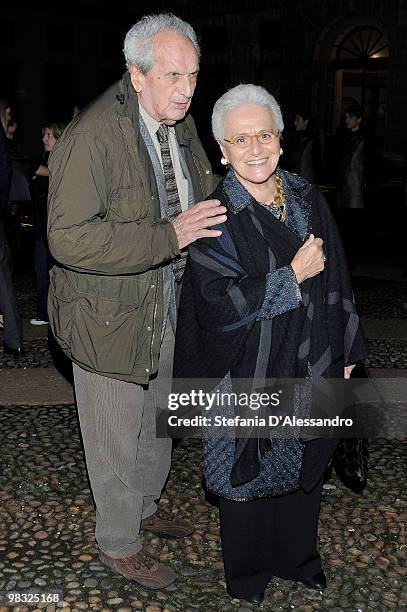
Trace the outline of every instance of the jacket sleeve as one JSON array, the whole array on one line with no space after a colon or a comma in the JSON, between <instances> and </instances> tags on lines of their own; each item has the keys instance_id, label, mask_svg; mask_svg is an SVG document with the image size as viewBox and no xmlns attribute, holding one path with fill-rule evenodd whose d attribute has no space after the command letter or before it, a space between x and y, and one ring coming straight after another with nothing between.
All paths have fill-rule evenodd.
<instances>
[{"instance_id":1,"label":"jacket sleeve","mask_svg":"<svg viewBox=\"0 0 407 612\"><path fill-rule=\"evenodd\" d=\"M111 187L109 179L111 172L106 152L101 144L89 133L77 133L70 137L62 137L54 149L49 159L50 183L48 206L48 236L50 249L55 259L67 267L77 271L113 275L141 273L169 261L179 255L178 242L173 226L169 221L147 216L134 220L106 219Z\"/></svg>"},{"instance_id":2,"label":"jacket sleeve","mask_svg":"<svg viewBox=\"0 0 407 612\"><path fill-rule=\"evenodd\" d=\"M294 271L290 265L278 268L267 274L266 279L266 283L265 296L258 320L269 320L279 315L302 306L302 295Z\"/></svg>"}]
</instances>

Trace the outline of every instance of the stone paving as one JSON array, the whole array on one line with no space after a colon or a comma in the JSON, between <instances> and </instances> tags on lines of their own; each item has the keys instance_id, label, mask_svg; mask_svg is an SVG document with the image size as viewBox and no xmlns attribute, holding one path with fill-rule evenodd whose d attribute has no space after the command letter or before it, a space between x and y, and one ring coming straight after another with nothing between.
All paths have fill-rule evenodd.
<instances>
[{"instance_id":1,"label":"stone paving","mask_svg":"<svg viewBox=\"0 0 407 612\"><path fill-rule=\"evenodd\" d=\"M407 318L407 278L404 282L389 280L367 278L361 277L352 277L352 284L359 313L363 317L373 317L378 319Z\"/></svg>"},{"instance_id":2,"label":"stone paving","mask_svg":"<svg viewBox=\"0 0 407 612\"><path fill-rule=\"evenodd\" d=\"M112 572L99 563L94 542L94 510L86 474L75 408L71 405L37 406L16 406L0 408L0 597L0 612L45 609L119 611L143 610L147 612L203 612L257 609L252 605L232 599L226 594L220 546L218 511L212 500L206 499L202 489L200 469L200 445L198 440L184 440L174 449L172 473L162 500L172 511L193 521L195 530L191 537L180 540L162 540L150 534L144 534L145 548L175 569L180 577L175 584L158 592L144 589ZM321 555L328 580L328 587L323 595L296 583L275 578L270 585L263 608L272 612L283 610L338 612L378 610L382 612L407 610L406 473L407 441L374 440L371 444L369 483L362 496L351 493L334 475L323 493L319 534ZM360 309L363 315L373 318L405 318L406 284L357 279L355 285ZM370 366L388 368L407 367L407 342L394 338L379 341L371 337ZM52 360L46 338L33 338L26 342L27 358L18 362L7 359L0 350L0 368L52 368ZM57 604L6 604L4 597L7 592L59 593L62 600ZM18 289L24 317L34 316L32 281L28 274L18 278ZM383 309L382 304L388 304L389 311Z\"/></svg>"},{"instance_id":3,"label":"stone paving","mask_svg":"<svg viewBox=\"0 0 407 612\"><path fill-rule=\"evenodd\" d=\"M145 545L150 552L172 566L180 574L177 584L158 592L148 591L114 574L99 563L93 539L94 517L92 501L86 476L76 414L74 406L32 407L15 407L2 408L0 416L1 446L1 469L0 518L2 529L0 540L0 592L34 590L39 593L62 592L65 609L173 611L216 611L255 608L229 598L226 594L221 557L217 508L206 500L202 490L199 463L199 441L184 440L174 451L173 469L162 503L180 515L191 519L196 528L192 536L181 540L162 540L150 534L144 536ZM336 488L324 489L320 526L320 552L326 569L329 585L323 596L296 583L275 579L267 592L265 610L327 610L336 612L354 610L402 610L407 601L402 591L405 584L407 551L406 533L407 503L403 493L406 470L406 443L377 440L372 445L369 485L362 496L351 493L335 478L329 483Z\"/></svg>"},{"instance_id":4,"label":"stone paving","mask_svg":"<svg viewBox=\"0 0 407 612\"><path fill-rule=\"evenodd\" d=\"M24 341L25 356L18 360L11 356L5 353L2 347L0 349L0 368L16 368L20 369L31 368L48 367L46 368L54 367L54 362L48 344L47 338L29 339L25 338Z\"/></svg>"}]
</instances>

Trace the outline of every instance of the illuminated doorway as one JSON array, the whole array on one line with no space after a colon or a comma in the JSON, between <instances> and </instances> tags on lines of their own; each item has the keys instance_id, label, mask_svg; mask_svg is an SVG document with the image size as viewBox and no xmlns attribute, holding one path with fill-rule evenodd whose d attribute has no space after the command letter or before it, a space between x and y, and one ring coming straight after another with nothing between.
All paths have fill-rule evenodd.
<instances>
[{"instance_id":1,"label":"illuminated doorway","mask_svg":"<svg viewBox=\"0 0 407 612\"><path fill-rule=\"evenodd\" d=\"M386 98L389 52L388 40L382 30L377 27L369 25L361 25L345 33L342 32L332 46L328 70L328 85L327 132L331 134L335 133L345 108L357 103L362 109L363 115L370 131L377 136L383 136L386 105Z\"/></svg>"}]
</instances>

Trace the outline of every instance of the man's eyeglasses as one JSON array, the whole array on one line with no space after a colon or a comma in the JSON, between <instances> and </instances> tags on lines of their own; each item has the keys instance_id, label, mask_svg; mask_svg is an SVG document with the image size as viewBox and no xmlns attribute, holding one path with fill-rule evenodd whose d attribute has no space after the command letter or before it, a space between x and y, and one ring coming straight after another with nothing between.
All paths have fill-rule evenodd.
<instances>
[{"instance_id":1,"label":"man's eyeglasses","mask_svg":"<svg viewBox=\"0 0 407 612\"><path fill-rule=\"evenodd\" d=\"M229 139L224 138L224 141L239 148L245 148L251 145L253 138L256 138L259 143L263 145L273 144L278 139L280 134L277 130L277 132L263 130L259 132L251 135L249 134L241 134Z\"/></svg>"}]
</instances>

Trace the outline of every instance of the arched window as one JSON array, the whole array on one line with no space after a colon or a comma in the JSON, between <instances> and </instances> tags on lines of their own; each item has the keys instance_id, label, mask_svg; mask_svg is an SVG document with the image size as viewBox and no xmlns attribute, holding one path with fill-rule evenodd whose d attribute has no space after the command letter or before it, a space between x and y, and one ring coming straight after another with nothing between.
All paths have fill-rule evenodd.
<instances>
[{"instance_id":1,"label":"arched window","mask_svg":"<svg viewBox=\"0 0 407 612\"><path fill-rule=\"evenodd\" d=\"M354 29L344 36L337 46L333 48L334 59L340 62L343 60L352 60L361 63L389 57L389 47L387 39L381 30L375 27L369 26L363 26Z\"/></svg>"},{"instance_id":2,"label":"arched window","mask_svg":"<svg viewBox=\"0 0 407 612\"><path fill-rule=\"evenodd\" d=\"M383 134L385 115L388 65L389 57L389 43L386 35L380 27L372 24L361 24L357 26L350 26L337 34L331 48L328 75L327 123L328 133L334 134L339 124L345 108L354 104L361 106L365 121L369 128L378 134Z\"/></svg>"}]
</instances>

